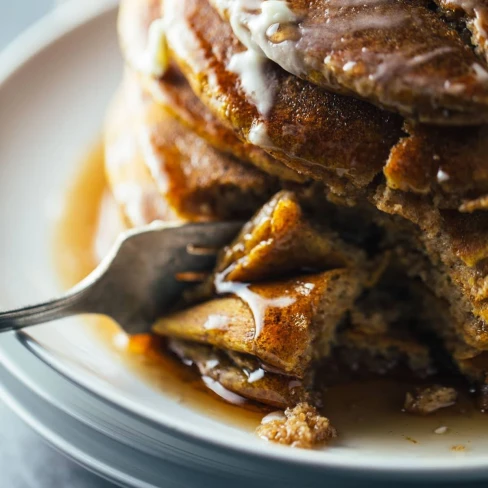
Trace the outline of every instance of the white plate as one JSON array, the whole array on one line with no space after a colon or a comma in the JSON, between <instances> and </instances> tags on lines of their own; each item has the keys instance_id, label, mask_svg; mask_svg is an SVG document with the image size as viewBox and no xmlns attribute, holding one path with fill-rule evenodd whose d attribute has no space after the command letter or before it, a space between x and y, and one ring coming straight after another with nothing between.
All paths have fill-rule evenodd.
<instances>
[{"instance_id":1,"label":"white plate","mask_svg":"<svg viewBox=\"0 0 488 488\"><path fill-rule=\"evenodd\" d=\"M52 247L52 228L69 182L75 173L81 156L99 136L106 107L120 79L122 65L117 44L113 2L86 1L67 4L32 29L0 56L0 230L0 307L8 308L43 299L60 292L51 259ZM85 333L77 319L44 326L31 332L42 343L50 343L51 348L62 352L62 357L38 350L40 354L65 375L135 416L147 419L188 439L225 449L238 460L258 454L261 458L300 470L305 468L315 472L375 476L450 479L488 477L488 438L474 436L469 451L463 454L449 453L444 443L432 441L423 445L410 445L401 438L378 442L374 437L324 451L294 450L263 443L251 433L211 418L203 412L190 408L143 382L101 344ZM6 351L5 340L0 355L3 365L40 394L43 386L34 383L13 353ZM73 408L59 401L58 408Z\"/></svg>"}]
</instances>

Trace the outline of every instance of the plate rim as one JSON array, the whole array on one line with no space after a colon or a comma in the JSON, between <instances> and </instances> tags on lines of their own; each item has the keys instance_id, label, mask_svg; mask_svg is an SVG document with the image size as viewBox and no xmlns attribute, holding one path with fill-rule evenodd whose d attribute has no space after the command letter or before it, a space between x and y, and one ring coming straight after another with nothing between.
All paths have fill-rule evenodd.
<instances>
[{"instance_id":1,"label":"plate rim","mask_svg":"<svg viewBox=\"0 0 488 488\"><path fill-rule=\"evenodd\" d=\"M38 54L60 40L74 30L115 9L118 4L118 0L85 0L81 3L77 0L69 0L39 20L13 41L0 53L0 89L27 63ZM451 465L447 457L441 462L433 462L428 466L417 466L411 461L407 464L389 462L387 466L378 463L372 464L370 460L363 460L360 464L352 456L339 463L337 459L327 458L324 453L306 452L285 448L281 446L274 446L270 449L264 449L259 452L260 457L322 469L353 470L366 474L381 476L402 474L411 476L418 475L439 475L440 470L446 475L468 476L472 478L473 474L484 475L488 474L488 463L481 460L467 461L461 465ZM238 453L255 454L256 448L251 445L236 445L226 438L211 439L203 433L199 434L186 426L184 422L167 418L163 426L193 439L219 446ZM11 360L7 360L0 346L0 362L17 378L26 384L16 365ZM108 397L103 397L108 401L128 410L133 415L141 416L140 411L134 412L127 406L127 402L119 403ZM101 395L97 390L91 390L92 394ZM156 421L149 418L152 423Z\"/></svg>"}]
</instances>

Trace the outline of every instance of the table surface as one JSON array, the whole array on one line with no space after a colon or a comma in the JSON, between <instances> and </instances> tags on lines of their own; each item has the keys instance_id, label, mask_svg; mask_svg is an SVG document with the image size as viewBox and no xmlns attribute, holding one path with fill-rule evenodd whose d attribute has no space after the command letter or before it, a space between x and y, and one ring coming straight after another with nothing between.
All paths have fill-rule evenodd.
<instances>
[{"instance_id":1,"label":"table surface","mask_svg":"<svg viewBox=\"0 0 488 488\"><path fill-rule=\"evenodd\" d=\"M49 447L45 442L4 405L0 399L0 487L5 488L112 488L114 485L99 478L77 465ZM25 28L49 11L55 4L55 0L0 0L0 50Z\"/></svg>"}]
</instances>

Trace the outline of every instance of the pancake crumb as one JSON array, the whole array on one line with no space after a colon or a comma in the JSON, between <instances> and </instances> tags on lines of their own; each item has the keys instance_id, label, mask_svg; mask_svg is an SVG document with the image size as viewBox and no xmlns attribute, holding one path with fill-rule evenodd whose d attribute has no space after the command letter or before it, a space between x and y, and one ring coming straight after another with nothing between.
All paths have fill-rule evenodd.
<instances>
[{"instance_id":1,"label":"pancake crumb","mask_svg":"<svg viewBox=\"0 0 488 488\"><path fill-rule=\"evenodd\" d=\"M418 415L428 415L440 409L449 407L456 403L458 395L457 391L453 388L440 386L438 385L415 389L413 393L407 392L404 405L404 408L407 412Z\"/></svg>"},{"instance_id":2,"label":"pancake crumb","mask_svg":"<svg viewBox=\"0 0 488 488\"><path fill-rule=\"evenodd\" d=\"M418 441L413 438L409 436L404 436L406 440L414 444L418 444Z\"/></svg>"},{"instance_id":3,"label":"pancake crumb","mask_svg":"<svg viewBox=\"0 0 488 488\"><path fill-rule=\"evenodd\" d=\"M453 445L451 448L452 451L458 452L462 452L466 450L466 446L465 446L461 444L457 445Z\"/></svg>"},{"instance_id":4,"label":"pancake crumb","mask_svg":"<svg viewBox=\"0 0 488 488\"><path fill-rule=\"evenodd\" d=\"M257 435L266 440L294 447L309 449L324 444L328 442L337 436L336 428L332 427L329 420L321 415L316 408L306 403L300 403L296 406L285 410L284 415L271 420L266 416L256 431Z\"/></svg>"}]
</instances>

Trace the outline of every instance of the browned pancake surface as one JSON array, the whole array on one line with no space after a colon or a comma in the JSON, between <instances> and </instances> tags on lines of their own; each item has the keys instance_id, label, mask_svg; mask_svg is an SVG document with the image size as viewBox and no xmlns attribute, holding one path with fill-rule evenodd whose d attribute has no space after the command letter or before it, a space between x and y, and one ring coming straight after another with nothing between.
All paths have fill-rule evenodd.
<instances>
[{"instance_id":1,"label":"browned pancake surface","mask_svg":"<svg viewBox=\"0 0 488 488\"><path fill-rule=\"evenodd\" d=\"M458 33L429 8L426 0L391 0L358 2L354 0L290 0L274 8L274 12L289 8L291 21L280 23L280 15L265 15L270 3L262 2L258 10L241 9L233 16L235 5L217 0L212 1L217 6L224 4L234 8L219 9L235 20L243 17L241 30L249 30L250 42L287 71L333 91L360 97L386 108L426 122L444 124L477 124L488 121L488 89L486 68Z\"/></svg>"},{"instance_id":2,"label":"browned pancake surface","mask_svg":"<svg viewBox=\"0 0 488 488\"><path fill-rule=\"evenodd\" d=\"M259 170L215 149L182 125L145 93L137 78L130 72L126 72L124 84L124 99L118 102L117 111L109 118L106 141L107 165L109 179L115 198L126 199L125 207L131 209L141 204L146 216L143 221L131 221L139 225L146 220L165 220L198 221L248 217L279 188L277 181Z\"/></svg>"}]
</instances>

